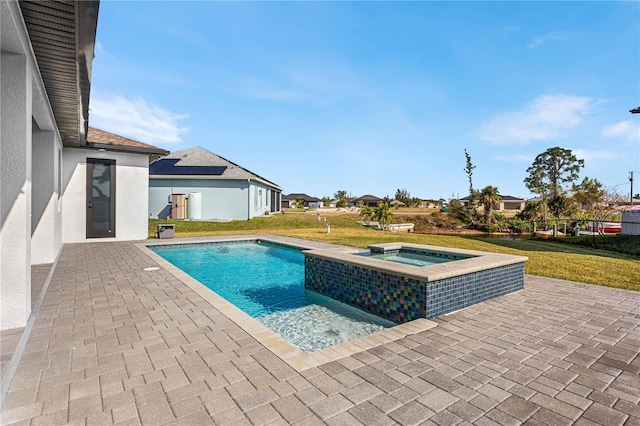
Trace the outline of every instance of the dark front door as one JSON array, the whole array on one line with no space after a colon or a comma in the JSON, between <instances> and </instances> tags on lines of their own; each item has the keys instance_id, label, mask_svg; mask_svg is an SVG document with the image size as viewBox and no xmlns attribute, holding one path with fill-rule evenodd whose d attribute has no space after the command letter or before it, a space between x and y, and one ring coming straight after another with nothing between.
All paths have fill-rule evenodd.
<instances>
[{"instance_id":1,"label":"dark front door","mask_svg":"<svg viewBox=\"0 0 640 426\"><path fill-rule=\"evenodd\" d=\"M87 238L96 238L115 237L115 160L97 159L88 158L87 161L87 199L86 212Z\"/></svg>"}]
</instances>

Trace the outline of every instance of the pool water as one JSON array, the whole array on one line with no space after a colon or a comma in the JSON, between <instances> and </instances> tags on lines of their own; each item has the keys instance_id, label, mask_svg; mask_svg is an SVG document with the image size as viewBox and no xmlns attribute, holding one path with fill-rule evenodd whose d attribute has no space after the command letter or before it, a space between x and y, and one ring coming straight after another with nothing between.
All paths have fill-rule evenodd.
<instances>
[{"instance_id":1,"label":"pool water","mask_svg":"<svg viewBox=\"0 0 640 426\"><path fill-rule=\"evenodd\" d=\"M398 263L415 266L426 266L448 262L454 260L448 258L432 256L425 254L401 252L385 253L370 253L362 253L359 255L370 257L376 259L395 262Z\"/></svg>"},{"instance_id":2,"label":"pool water","mask_svg":"<svg viewBox=\"0 0 640 426\"><path fill-rule=\"evenodd\" d=\"M153 251L191 276L222 297L295 345L305 352L310 352L373 333L396 324L314 292L306 290L304 286L304 255L298 249L261 242L243 242L148 246Z\"/></svg>"}]
</instances>

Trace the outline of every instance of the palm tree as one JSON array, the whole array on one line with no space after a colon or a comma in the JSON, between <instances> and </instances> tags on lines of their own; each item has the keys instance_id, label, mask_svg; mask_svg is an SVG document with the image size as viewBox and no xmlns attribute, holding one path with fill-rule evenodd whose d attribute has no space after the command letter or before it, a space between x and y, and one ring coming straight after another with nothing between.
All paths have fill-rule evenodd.
<instances>
[{"instance_id":1,"label":"palm tree","mask_svg":"<svg viewBox=\"0 0 640 426\"><path fill-rule=\"evenodd\" d=\"M389 208L389 204L381 201L378 205L374 210L373 217L374 220L378 221L379 224L382 225L382 229L385 229L387 224L391 222L393 218L393 214L391 212Z\"/></svg>"},{"instance_id":2,"label":"palm tree","mask_svg":"<svg viewBox=\"0 0 640 426\"><path fill-rule=\"evenodd\" d=\"M372 216L374 213L373 209L370 206L366 205L367 206L362 206L360 210L360 217L362 221L369 220Z\"/></svg>"},{"instance_id":3,"label":"palm tree","mask_svg":"<svg viewBox=\"0 0 640 426\"><path fill-rule=\"evenodd\" d=\"M500 196L498 188L490 185L483 188L480 192L480 201L483 205L484 209L485 222L486 224L490 223L493 211L493 206L501 201L501 196Z\"/></svg>"}]
</instances>

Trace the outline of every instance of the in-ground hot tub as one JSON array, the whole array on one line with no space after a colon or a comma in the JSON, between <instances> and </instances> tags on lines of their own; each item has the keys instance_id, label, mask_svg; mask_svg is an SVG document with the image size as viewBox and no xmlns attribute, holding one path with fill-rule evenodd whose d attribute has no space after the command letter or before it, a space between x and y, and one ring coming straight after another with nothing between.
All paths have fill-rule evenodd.
<instances>
[{"instance_id":1,"label":"in-ground hot tub","mask_svg":"<svg viewBox=\"0 0 640 426\"><path fill-rule=\"evenodd\" d=\"M385 244L370 245L368 251L346 248L325 249L305 251L305 287L309 289L399 323L419 318L431 318L456 311L474 304L520 290L524 287L524 263L528 258L519 256L405 243L389 243Z\"/></svg>"}]
</instances>

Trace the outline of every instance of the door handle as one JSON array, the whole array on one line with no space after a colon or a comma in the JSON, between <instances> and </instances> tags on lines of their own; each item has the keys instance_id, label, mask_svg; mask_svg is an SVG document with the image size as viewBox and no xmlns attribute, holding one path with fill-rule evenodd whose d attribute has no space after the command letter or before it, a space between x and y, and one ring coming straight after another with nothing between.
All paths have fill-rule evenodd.
<instances>
[{"instance_id":1,"label":"door handle","mask_svg":"<svg viewBox=\"0 0 640 426\"><path fill-rule=\"evenodd\" d=\"M88 208L92 208L92 204L90 201L88 204Z\"/></svg>"}]
</instances>

